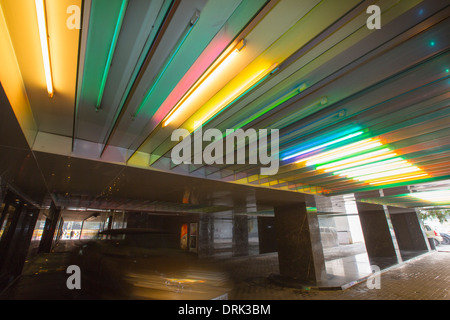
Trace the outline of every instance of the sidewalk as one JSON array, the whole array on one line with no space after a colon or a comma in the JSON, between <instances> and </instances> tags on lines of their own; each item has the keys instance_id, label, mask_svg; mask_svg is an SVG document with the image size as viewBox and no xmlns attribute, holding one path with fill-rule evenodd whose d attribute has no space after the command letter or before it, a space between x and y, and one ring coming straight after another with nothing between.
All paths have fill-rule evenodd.
<instances>
[{"instance_id":1,"label":"sidewalk","mask_svg":"<svg viewBox=\"0 0 450 320\"><path fill-rule=\"evenodd\" d=\"M450 252L432 252L432 253L419 257L387 271L381 273L380 289L368 289L366 280L345 290L321 290L313 289L307 290L287 288L276 285L268 279L269 274L278 272L277 255L274 254L228 262L227 264L236 282L235 287L228 297L233 300L450 300Z\"/></svg>"}]
</instances>

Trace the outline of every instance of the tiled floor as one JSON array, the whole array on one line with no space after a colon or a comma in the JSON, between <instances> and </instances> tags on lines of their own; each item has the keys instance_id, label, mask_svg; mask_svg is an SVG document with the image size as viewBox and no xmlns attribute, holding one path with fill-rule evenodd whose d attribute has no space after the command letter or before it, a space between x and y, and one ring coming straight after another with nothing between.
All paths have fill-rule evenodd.
<instances>
[{"instance_id":1,"label":"tiled floor","mask_svg":"<svg viewBox=\"0 0 450 320\"><path fill-rule=\"evenodd\" d=\"M269 274L278 272L277 258L275 254L227 262L228 266L235 278L236 284L230 295L230 299L239 300L431 300L450 300L450 252L434 252L414 259L399 266L382 272L379 279L379 290L372 284L373 290L368 287L367 280L343 290L297 289L282 287L271 282L268 278ZM369 282L375 284L374 280Z\"/></svg>"},{"instance_id":2,"label":"tiled floor","mask_svg":"<svg viewBox=\"0 0 450 320\"><path fill-rule=\"evenodd\" d=\"M365 280L344 290L322 290L305 287L301 289L289 288L278 285L269 279L269 275L278 273L278 264L277 253L248 257L236 258L220 261L228 270L235 284L229 295L229 300L428 300L432 299L441 300L450 300L450 245L447 249L440 252L433 252L416 258L381 273L378 284L379 288L370 289ZM63 253L54 253L41 256L27 263L22 277L0 296L0 299L79 299L80 295L75 294L67 289L66 284L67 275L65 271L68 255ZM329 270L333 270L337 273L345 262L340 260L328 260ZM368 263L364 257L353 256L357 259L361 259L359 266L367 267ZM347 263L352 266L351 262L346 258Z\"/></svg>"}]
</instances>

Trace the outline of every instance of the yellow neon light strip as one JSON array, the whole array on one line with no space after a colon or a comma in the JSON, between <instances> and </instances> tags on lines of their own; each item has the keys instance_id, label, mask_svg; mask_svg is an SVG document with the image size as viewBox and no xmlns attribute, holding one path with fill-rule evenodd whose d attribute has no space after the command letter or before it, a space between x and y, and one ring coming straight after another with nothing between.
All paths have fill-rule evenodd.
<instances>
[{"instance_id":1,"label":"yellow neon light strip","mask_svg":"<svg viewBox=\"0 0 450 320\"><path fill-rule=\"evenodd\" d=\"M369 182L371 185L375 185L386 184L392 182L398 182L403 181L412 180L416 178L428 176L428 174L426 173L421 173L423 174L413 175L409 175L402 177L395 178L384 180L375 181Z\"/></svg>"},{"instance_id":2,"label":"yellow neon light strip","mask_svg":"<svg viewBox=\"0 0 450 320\"><path fill-rule=\"evenodd\" d=\"M397 154L392 152L389 148L385 148L365 154L347 159L340 161L317 167L316 169L319 170L324 169L325 172L331 172L348 168L350 168L369 163L386 159L397 156Z\"/></svg>"},{"instance_id":3,"label":"yellow neon light strip","mask_svg":"<svg viewBox=\"0 0 450 320\"><path fill-rule=\"evenodd\" d=\"M49 97L53 97L53 88L51 68L50 60L50 56L48 43L47 26L45 14L45 7L44 0L35 0L38 22L39 30L43 59L45 75L47 87L47 90Z\"/></svg>"},{"instance_id":4,"label":"yellow neon light strip","mask_svg":"<svg viewBox=\"0 0 450 320\"><path fill-rule=\"evenodd\" d=\"M422 170L415 166L414 166L406 168L391 170L380 173L356 177L353 179L360 181L365 181L367 182L371 180L375 180L381 178L398 175L406 173L415 173Z\"/></svg>"},{"instance_id":5,"label":"yellow neon light strip","mask_svg":"<svg viewBox=\"0 0 450 320\"><path fill-rule=\"evenodd\" d=\"M199 125L205 123L212 117L221 110L236 99L242 94L249 89L256 83L269 73L276 68L277 64L275 64L268 68L265 68L252 75L248 80L236 89L223 100L213 108L209 110L207 114L200 119L195 121L194 129L197 129Z\"/></svg>"},{"instance_id":6,"label":"yellow neon light strip","mask_svg":"<svg viewBox=\"0 0 450 320\"><path fill-rule=\"evenodd\" d=\"M371 139L367 139L353 144L323 153L316 156L313 156L304 160L298 161L301 162L306 161L306 165L308 166L320 163L324 163L336 159L352 154L362 151L371 149L382 145L382 143L378 141L375 141Z\"/></svg>"},{"instance_id":7,"label":"yellow neon light strip","mask_svg":"<svg viewBox=\"0 0 450 320\"><path fill-rule=\"evenodd\" d=\"M214 66L209 70L199 79L196 85L188 91L185 95L176 105L163 121L163 127L167 126L168 124L181 114L182 114L186 107L200 95L206 91L211 84L229 65L239 53L243 49L244 43L242 40L228 55L224 57L222 61Z\"/></svg>"},{"instance_id":8,"label":"yellow neon light strip","mask_svg":"<svg viewBox=\"0 0 450 320\"><path fill-rule=\"evenodd\" d=\"M375 141L372 139L365 139L367 140L358 141L358 142L335 149L326 152L320 153L317 155L309 157L305 159L302 159L296 162L307 162L308 166L310 164L315 164L335 159L335 158L343 156L342 152L350 152L355 149L365 145L373 143Z\"/></svg>"}]
</instances>

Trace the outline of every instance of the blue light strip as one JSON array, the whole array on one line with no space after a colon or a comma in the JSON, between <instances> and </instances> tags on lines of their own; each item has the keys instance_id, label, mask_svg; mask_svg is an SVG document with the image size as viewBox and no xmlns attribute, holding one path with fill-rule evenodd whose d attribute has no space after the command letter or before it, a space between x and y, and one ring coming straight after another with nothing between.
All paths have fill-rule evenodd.
<instances>
[{"instance_id":1,"label":"blue light strip","mask_svg":"<svg viewBox=\"0 0 450 320\"><path fill-rule=\"evenodd\" d=\"M282 159L283 161L291 159L307 153L312 152L317 150L349 139L362 135L365 132L361 131L358 131L358 132L347 135L338 139L334 140L328 142L305 150L304 148L300 149L299 151L295 151L295 153L284 157Z\"/></svg>"}]
</instances>

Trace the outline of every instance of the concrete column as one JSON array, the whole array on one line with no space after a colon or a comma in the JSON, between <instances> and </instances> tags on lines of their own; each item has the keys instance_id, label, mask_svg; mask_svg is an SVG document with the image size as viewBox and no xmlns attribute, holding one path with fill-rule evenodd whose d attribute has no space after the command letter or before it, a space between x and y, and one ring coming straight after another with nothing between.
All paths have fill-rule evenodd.
<instances>
[{"instance_id":1,"label":"concrete column","mask_svg":"<svg viewBox=\"0 0 450 320\"><path fill-rule=\"evenodd\" d=\"M246 215L233 215L233 231L232 250L233 256L244 256L249 254L249 250L248 227L248 219Z\"/></svg>"},{"instance_id":2,"label":"concrete column","mask_svg":"<svg viewBox=\"0 0 450 320\"><path fill-rule=\"evenodd\" d=\"M275 228L277 241L280 276L285 278L289 278L305 284L315 285L319 285L321 281L326 280L325 262L323 252L320 236L318 220L316 215L308 214L305 203L299 203L294 205L277 206L274 208L275 218Z\"/></svg>"},{"instance_id":3,"label":"concrete column","mask_svg":"<svg viewBox=\"0 0 450 320\"><path fill-rule=\"evenodd\" d=\"M364 203L358 202L359 199L366 198L382 197L379 190L355 193L355 198L357 201L357 206L363 232L367 252L371 264L377 265L381 268L385 268L396 264L402 262L401 256L394 229L390 217L389 213L384 206L375 204Z\"/></svg>"}]
</instances>

